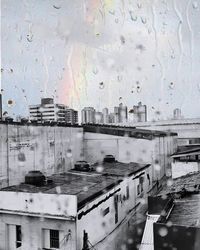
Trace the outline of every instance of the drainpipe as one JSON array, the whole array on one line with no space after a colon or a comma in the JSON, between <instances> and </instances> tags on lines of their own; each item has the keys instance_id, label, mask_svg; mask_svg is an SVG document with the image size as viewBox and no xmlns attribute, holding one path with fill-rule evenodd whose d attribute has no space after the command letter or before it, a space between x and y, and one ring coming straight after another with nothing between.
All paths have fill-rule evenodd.
<instances>
[{"instance_id":1,"label":"drainpipe","mask_svg":"<svg viewBox=\"0 0 200 250\"><path fill-rule=\"evenodd\" d=\"M83 246L82 250L89 250L88 239L88 233L86 233L85 229L83 232Z\"/></svg>"}]
</instances>

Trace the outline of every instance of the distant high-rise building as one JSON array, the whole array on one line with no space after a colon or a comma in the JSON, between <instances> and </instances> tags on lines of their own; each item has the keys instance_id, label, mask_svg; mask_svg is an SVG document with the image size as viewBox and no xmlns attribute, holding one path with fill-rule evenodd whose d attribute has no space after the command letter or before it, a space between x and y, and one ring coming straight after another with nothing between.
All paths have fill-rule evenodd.
<instances>
[{"instance_id":1,"label":"distant high-rise building","mask_svg":"<svg viewBox=\"0 0 200 250\"><path fill-rule=\"evenodd\" d=\"M104 124L109 123L109 112L108 108L104 108L102 111L103 115L103 122Z\"/></svg>"},{"instance_id":2,"label":"distant high-rise building","mask_svg":"<svg viewBox=\"0 0 200 250\"><path fill-rule=\"evenodd\" d=\"M114 107L114 115L113 120L114 118L113 123L119 123L119 107Z\"/></svg>"},{"instance_id":3,"label":"distant high-rise building","mask_svg":"<svg viewBox=\"0 0 200 250\"><path fill-rule=\"evenodd\" d=\"M2 94L0 92L0 121L2 118Z\"/></svg>"},{"instance_id":4,"label":"distant high-rise building","mask_svg":"<svg viewBox=\"0 0 200 250\"><path fill-rule=\"evenodd\" d=\"M103 113L101 112L95 112L95 123L96 123L98 124L103 123Z\"/></svg>"},{"instance_id":5,"label":"distant high-rise building","mask_svg":"<svg viewBox=\"0 0 200 250\"><path fill-rule=\"evenodd\" d=\"M115 123L115 113L110 113L109 116L109 123Z\"/></svg>"},{"instance_id":6,"label":"distant high-rise building","mask_svg":"<svg viewBox=\"0 0 200 250\"><path fill-rule=\"evenodd\" d=\"M173 119L181 119L182 117L181 113L181 109L177 108L175 110L174 108L173 115Z\"/></svg>"},{"instance_id":7,"label":"distant high-rise building","mask_svg":"<svg viewBox=\"0 0 200 250\"><path fill-rule=\"evenodd\" d=\"M34 121L43 122L48 121L53 122L53 121L57 122L74 124L78 123L78 115L77 111L73 110L74 109L69 109L66 105L62 104L55 104L53 98L42 98L41 100L41 104L33 105L31 105L29 106L30 118L31 121L36 120Z\"/></svg>"},{"instance_id":8,"label":"distant high-rise building","mask_svg":"<svg viewBox=\"0 0 200 250\"><path fill-rule=\"evenodd\" d=\"M138 105L134 105L133 108L133 109L131 113L133 113L133 121L136 122L146 122L147 120L147 107L146 105L142 105L141 101L140 103L139 101Z\"/></svg>"},{"instance_id":9,"label":"distant high-rise building","mask_svg":"<svg viewBox=\"0 0 200 250\"><path fill-rule=\"evenodd\" d=\"M83 110L82 108L81 115L82 124L95 123L95 109L92 107L85 107Z\"/></svg>"},{"instance_id":10,"label":"distant high-rise building","mask_svg":"<svg viewBox=\"0 0 200 250\"><path fill-rule=\"evenodd\" d=\"M66 123L71 124L78 124L78 111L74 110L75 109L66 108L65 113L65 119Z\"/></svg>"},{"instance_id":11,"label":"distant high-rise building","mask_svg":"<svg viewBox=\"0 0 200 250\"><path fill-rule=\"evenodd\" d=\"M119 109L119 123L123 123L127 122L128 115L127 110L127 106L123 106L122 102L121 104L120 102Z\"/></svg>"}]
</instances>

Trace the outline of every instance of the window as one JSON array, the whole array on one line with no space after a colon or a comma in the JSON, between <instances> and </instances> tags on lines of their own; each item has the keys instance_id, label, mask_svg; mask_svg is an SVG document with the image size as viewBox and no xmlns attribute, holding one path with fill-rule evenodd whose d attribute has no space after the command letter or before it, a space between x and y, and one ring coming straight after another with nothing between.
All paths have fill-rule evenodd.
<instances>
[{"instance_id":1,"label":"window","mask_svg":"<svg viewBox=\"0 0 200 250\"><path fill-rule=\"evenodd\" d=\"M140 177L139 180L141 188L141 192L143 192L143 189L144 177Z\"/></svg>"},{"instance_id":2,"label":"window","mask_svg":"<svg viewBox=\"0 0 200 250\"><path fill-rule=\"evenodd\" d=\"M129 186L126 186L126 199L129 199L130 194L129 190Z\"/></svg>"},{"instance_id":3,"label":"window","mask_svg":"<svg viewBox=\"0 0 200 250\"><path fill-rule=\"evenodd\" d=\"M22 239L21 226L20 225L16 225L16 248L17 248L21 247L22 243Z\"/></svg>"},{"instance_id":4,"label":"window","mask_svg":"<svg viewBox=\"0 0 200 250\"><path fill-rule=\"evenodd\" d=\"M137 195L140 195L140 184L138 184L137 187Z\"/></svg>"},{"instance_id":5,"label":"window","mask_svg":"<svg viewBox=\"0 0 200 250\"><path fill-rule=\"evenodd\" d=\"M50 248L59 248L59 231L57 230L50 230Z\"/></svg>"},{"instance_id":6,"label":"window","mask_svg":"<svg viewBox=\"0 0 200 250\"><path fill-rule=\"evenodd\" d=\"M149 181L149 186L151 183L150 176L148 172L147 174L147 178Z\"/></svg>"},{"instance_id":7,"label":"window","mask_svg":"<svg viewBox=\"0 0 200 250\"><path fill-rule=\"evenodd\" d=\"M109 211L109 207L108 207L102 211L102 215L104 216L108 214L110 210Z\"/></svg>"}]
</instances>

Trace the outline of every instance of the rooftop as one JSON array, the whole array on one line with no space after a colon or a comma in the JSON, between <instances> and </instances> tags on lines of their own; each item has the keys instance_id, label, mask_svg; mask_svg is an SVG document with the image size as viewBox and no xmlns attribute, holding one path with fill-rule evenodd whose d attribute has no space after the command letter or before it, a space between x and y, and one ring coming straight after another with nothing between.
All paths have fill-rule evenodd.
<instances>
[{"instance_id":1,"label":"rooftop","mask_svg":"<svg viewBox=\"0 0 200 250\"><path fill-rule=\"evenodd\" d=\"M171 223L177 225L190 226L199 227L200 229L200 194L195 194L193 195L187 196L183 198L180 200L175 200L174 204L175 204L174 208L173 208L171 213L168 219L168 221L173 222Z\"/></svg>"},{"instance_id":2,"label":"rooftop","mask_svg":"<svg viewBox=\"0 0 200 250\"><path fill-rule=\"evenodd\" d=\"M192 146L194 147L189 148L191 147L179 147L179 150L175 153L171 155L173 158L184 156L197 155L199 155L200 153L200 146L195 146L197 147Z\"/></svg>"},{"instance_id":3,"label":"rooftop","mask_svg":"<svg viewBox=\"0 0 200 250\"><path fill-rule=\"evenodd\" d=\"M95 133L108 134L118 136L125 136L132 137L136 138L143 139L151 140L157 137L176 136L177 136L177 133L166 131L162 131L145 129L141 129L133 127L122 126L110 125L109 125L89 124L85 125L83 125L84 132L90 132Z\"/></svg>"},{"instance_id":4,"label":"rooftop","mask_svg":"<svg viewBox=\"0 0 200 250\"><path fill-rule=\"evenodd\" d=\"M175 194L183 191L183 188L187 190L186 191L193 193L200 193L200 170L199 172L191 173L188 174L184 176L180 177L176 179L169 179L166 184L163 188L159 193L159 195Z\"/></svg>"},{"instance_id":5,"label":"rooftop","mask_svg":"<svg viewBox=\"0 0 200 250\"><path fill-rule=\"evenodd\" d=\"M102 164L101 168L101 172L94 171L90 172L83 172L79 171L71 170L65 173L57 174L48 177L46 178L52 180L52 182L39 187L23 183L18 185L7 187L1 190L5 191L21 192L36 193L40 192L42 193L57 194L61 194L76 195L78 202L78 210L82 207L88 202L96 198L105 192L111 189L123 180L124 177L134 175L150 166L148 164L128 163L128 164L117 162Z\"/></svg>"}]
</instances>

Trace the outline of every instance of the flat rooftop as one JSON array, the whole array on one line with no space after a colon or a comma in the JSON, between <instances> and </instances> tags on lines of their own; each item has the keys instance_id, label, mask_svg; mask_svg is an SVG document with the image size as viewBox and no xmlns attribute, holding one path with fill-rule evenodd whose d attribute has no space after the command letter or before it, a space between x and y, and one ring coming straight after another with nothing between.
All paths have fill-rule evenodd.
<instances>
[{"instance_id":1,"label":"flat rooftop","mask_svg":"<svg viewBox=\"0 0 200 250\"><path fill-rule=\"evenodd\" d=\"M193 194L195 195L185 196L187 197L180 199L182 200L175 200L174 204L175 204L174 208L173 208L171 213L167 221L170 222L175 225L191 226L200 228L200 194Z\"/></svg>"},{"instance_id":2,"label":"flat rooftop","mask_svg":"<svg viewBox=\"0 0 200 250\"><path fill-rule=\"evenodd\" d=\"M76 195L78 202L78 209L82 208L85 204L92 200L93 200L102 194L111 189L123 180L123 178L136 174L142 171L150 166L150 164L126 163L115 162L113 163L107 163L100 165L100 171L84 172L80 171L70 170L66 173L54 174L46 178L52 180L52 182L39 187L23 183L14 186L10 186L2 189L0 189L4 191L23 192L35 193L42 192L40 193L59 194Z\"/></svg>"},{"instance_id":3,"label":"flat rooftop","mask_svg":"<svg viewBox=\"0 0 200 250\"><path fill-rule=\"evenodd\" d=\"M163 188L159 193L159 195L175 194L180 192L184 189L183 188L190 192L200 193L200 171L198 172L190 173L176 179L169 179L166 184Z\"/></svg>"},{"instance_id":4,"label":"flat rooftop","mask_svg":"<svg viewBox=\"0 0 200 250\"><path fill-rule=\"evenodd\" d=\"M144 139L151 140L157 137L176 136L177 136L177 133L172 132L168 131L162 131L146 129L141 129L139 128L122 126L110 125L86 124L88 125L83 125L84 132L98 133L103 134L108 134L118 136L125 136L132 137L140 139Z\"/></svg>"}]
</instances>

